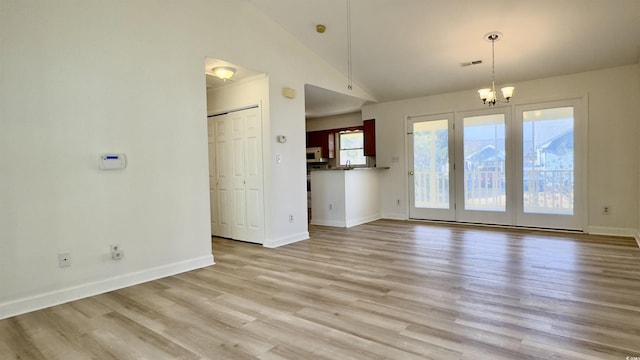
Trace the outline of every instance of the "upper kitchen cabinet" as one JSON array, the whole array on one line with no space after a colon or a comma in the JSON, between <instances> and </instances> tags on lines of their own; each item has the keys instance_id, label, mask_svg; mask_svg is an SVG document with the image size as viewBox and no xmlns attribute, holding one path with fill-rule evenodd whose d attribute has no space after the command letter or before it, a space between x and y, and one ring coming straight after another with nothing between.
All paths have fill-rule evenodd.
<instances>
[{"instance_id":1,"label":"upper kitchen cabinet","mask_svg":"<svg viewBox=\"0 0 640 360\"><path fill-rule=\"evenodd\" d=\"M324 158L335 158L334 141L334 135L332 131L326 130L319 131L307 132L307 147L319 147L323 150L321 156Z\"/></svg>"},{"instance_id":2,"label":"upper kitchen cabinet","mask_svg":"<svg viewBox=\"0 0 640 360\"><path fill-rule=\"evenodd\" d=\"M375 126L375 119L368 120L363 120L364 146L364 156L375 156L376 154Z\"/></svg>"}]
</instances>

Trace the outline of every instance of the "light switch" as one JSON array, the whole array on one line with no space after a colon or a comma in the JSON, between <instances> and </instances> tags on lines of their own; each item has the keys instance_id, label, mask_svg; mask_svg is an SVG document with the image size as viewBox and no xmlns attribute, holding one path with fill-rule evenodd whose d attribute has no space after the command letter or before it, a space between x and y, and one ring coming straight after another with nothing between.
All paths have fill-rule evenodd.
<instances>
[{"instance_id":1,"label":"light switch","mask_svg":"<svg viewBox=\"0 0 640 360\"><path fill-rule=\"evenodd\" d=\"M278 164L282 163L282 158L280 154L276 154L276 163Z\"/></svg>"}]
</instances>

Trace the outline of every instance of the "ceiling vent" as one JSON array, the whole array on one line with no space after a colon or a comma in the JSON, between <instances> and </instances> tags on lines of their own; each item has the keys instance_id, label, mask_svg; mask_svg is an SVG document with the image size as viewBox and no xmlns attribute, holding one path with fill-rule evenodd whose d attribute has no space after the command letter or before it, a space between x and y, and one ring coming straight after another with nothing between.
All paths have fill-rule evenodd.
<instances>
[{"instance_id":1,"label":"ceiling vent","mask_svg":"<svg viewBox=\"0 0 640 360\"><path fill-rule=\"evenodd\" d=\"M464 62L460 64L462 66L460 67L465 67L469 66L482 64L482 60L473 60L475 61Z\"/></svg>"}]
</instances>

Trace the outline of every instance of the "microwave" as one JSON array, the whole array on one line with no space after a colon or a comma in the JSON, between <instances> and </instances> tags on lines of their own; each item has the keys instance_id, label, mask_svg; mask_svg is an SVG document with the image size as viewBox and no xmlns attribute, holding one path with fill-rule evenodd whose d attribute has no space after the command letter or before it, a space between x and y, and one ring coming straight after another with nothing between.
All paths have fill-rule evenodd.
<instances>
[{"instance_id":1,"label":"microwave","mask_svg":"<svg viewBox=\"0 0 640 360\"><path fill-rule=\"evenodd\" d=\"M307 163L315 163L326 162L326 159L322 158L322 151L321 147L308 147L310 148L306 148L306 155Z\"/></svg>"}]
</instances>

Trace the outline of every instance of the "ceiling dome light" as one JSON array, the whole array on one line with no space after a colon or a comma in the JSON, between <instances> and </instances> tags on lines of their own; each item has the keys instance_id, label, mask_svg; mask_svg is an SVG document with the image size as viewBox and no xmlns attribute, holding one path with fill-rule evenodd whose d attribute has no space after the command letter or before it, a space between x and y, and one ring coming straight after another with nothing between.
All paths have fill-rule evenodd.
<instances>
[{"instance_id":1,"label":"ceiling dome light","mask_svg":"<svg viewBox=\"0 0 640 360\"><path fill-rule=\"evenodd\" d=\"M216 67L212 69L213 74L217 77L223 80L225 80L229 79L235 74L236 70L236 69L229 67Z\"/></svg>"}]
</instances>

